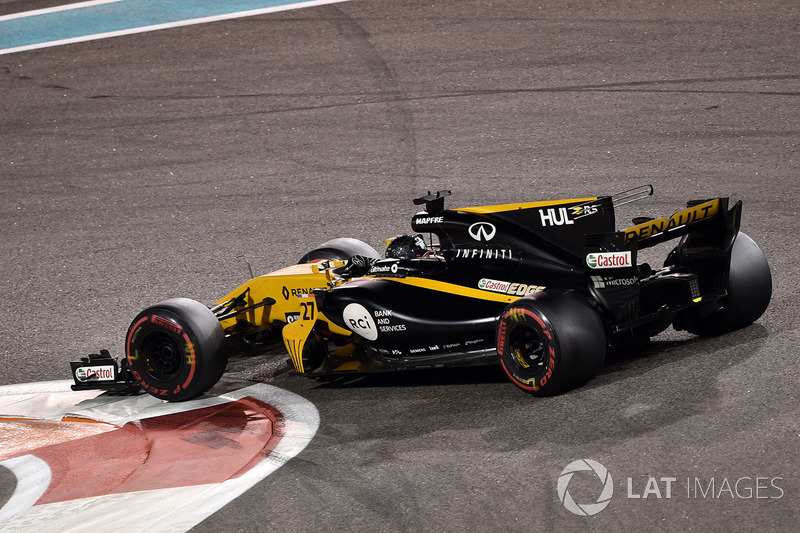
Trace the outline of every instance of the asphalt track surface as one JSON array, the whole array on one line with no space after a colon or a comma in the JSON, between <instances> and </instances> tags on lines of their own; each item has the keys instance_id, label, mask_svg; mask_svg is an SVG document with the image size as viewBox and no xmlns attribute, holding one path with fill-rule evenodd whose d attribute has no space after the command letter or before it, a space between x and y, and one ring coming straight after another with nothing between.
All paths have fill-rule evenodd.
<instances>
[{"instance_id":1,"label":"asphalt track surface","mask_svg":"<svg viewBox=\"0 0 800 533\"><path fill-rule=\"evenodd\" d=\"M388 376L328 387L284 370L283 355L231 364L231 374L269 382L304 396L317 406L322 421L316 437L297 458L196 527L196 531L421 531L660 530L671 531L794 530L800 515L800 427L798 263L798 147L800 116L800 6L795 2L564 2L365 0L0 56L0 154L3 312L0 316L0 384L69 378L68 359L105 347L119 356L128 322L142 307L175 295L211 302L248 277L244 254L259 273L293 262L309 248L334 236L357 237L379 248L385 237L408 232L413 198L428 190L453 189L450 206L464 206L614 193L647 182L656 186L655 198L623 208L623 216L668 216L690 199L727 196L744 201L743 229L760 244L772 266L774 290L771 306L757 325L713 340L668 331L638 356L616 357L587 387L555 398L533 399L518 391L495 369ZM591 518L573 515L561 504L556 488L560 472L572 461L585 458L601 462L614 477L615 494L607 508ZM708 497L686 490L695 481L733 484L744 477L754 491ZM576 501L597 498L597 486L576 483L569 488ZM0 3L1 14L40 7L48 2ZM638 498L655 477L663 497ZM671 499L664 496L667 477L675 477Z\"/></svg>"}]
</instances>

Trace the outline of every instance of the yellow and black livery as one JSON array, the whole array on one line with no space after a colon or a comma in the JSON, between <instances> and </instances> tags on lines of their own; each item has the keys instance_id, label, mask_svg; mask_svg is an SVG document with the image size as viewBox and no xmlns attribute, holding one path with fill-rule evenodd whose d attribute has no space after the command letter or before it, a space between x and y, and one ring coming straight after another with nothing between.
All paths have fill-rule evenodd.
<instances>
[{"instance_id":1,"label":"yellow and black livery","mask_svg":"<svg viewBox=\"0 0 800 533\"><path fill-rule=\"evenodd\" d=\"M761 317L771 297L771 277L767 261L756 244L740 230L742 203L720 198L692 201L668 218L635 218L632 226L618 230L614 212L621 205L653 194L651 185L615 195L451 209L444 208L449 191L430 193L413 201L423 209L410 218L414 234L391 240L385 258L370 246L354 239L333 239L303 256L297 265L250 279L212 305L204 306L175 298L150 307L135 317L126 339L126 357L106 383L95 377L112 361L107 353L74 362L75 388L115 387L138 382L150 393L167 400L183 400L202 394L220 378L230 353L260 353L281 337L296 371L313 376L499 363L515 386L534 395L555 394L580 386L598 373L608 348L628 342L641 342L671 326L702 335L714 335L744 326ZM639 261L639 251L672 240L677 240L661 266L653 267Z\"/></svg>"}]
</instances>

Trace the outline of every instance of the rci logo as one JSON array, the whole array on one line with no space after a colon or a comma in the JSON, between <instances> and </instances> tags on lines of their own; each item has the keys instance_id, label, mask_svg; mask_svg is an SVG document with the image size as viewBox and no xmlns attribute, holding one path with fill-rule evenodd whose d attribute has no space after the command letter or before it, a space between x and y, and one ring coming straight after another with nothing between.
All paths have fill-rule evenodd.
<instances>
[{"instance_id":1,"label":"rci logo","mask_svg":"<svg viewBox=\"0 0 800 533\"><path fill-rule=\"evenodd\" d=\"M375 341L378 337L378 331L375 323L369 311L363 305L356 303L350 303L345 308L343 312L343 318L345 325L355 333L371 341Z\"/></svg>"},{"instance_id":2,"label":"rci logo","mask_svg":"<svg viewBox=\"0 0 800 533\"><path fill-rule=\"evenodd\" d=\"M590 459L583 459L574 461L565 467L560 474L558 481L557 488L559 499L568 510L573 513L580 516L591 516L598 513L607 507L613 495L613 483L611 475L603 465ZM581 472L583 471L591 471L598 477L603 484L602 492L600 494L595 503L590 503L580 504L575 502L568 491L569 484L576 472Z\"/></svg>"}]
</instances>

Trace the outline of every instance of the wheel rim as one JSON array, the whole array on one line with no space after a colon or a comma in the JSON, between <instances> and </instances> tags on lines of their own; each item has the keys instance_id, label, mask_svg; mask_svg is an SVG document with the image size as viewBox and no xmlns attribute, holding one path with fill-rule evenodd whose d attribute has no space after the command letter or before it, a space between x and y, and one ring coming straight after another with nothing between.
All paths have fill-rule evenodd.
<instances>
[{"instance_id":1,"label":"wheel rim","mask_svg":"<svg viewBox=\"0 0 800 533\"><path fill-rule=\"evenodd\" d=\"M518 370L527 373L538 374L546 368L545 346L540 332L534 328L524 325L520 325L513 329L509 337L508 349L511 360Z\"/></svg>"},{"instance_id":2,"label":"wheel rim","mask_svg":"<svg viewBox=\"0 0 800 533\"><path fill-rule=\"evenodd\" d=\"M146 370L149 375L155 379L161 381L170 381L178 374L182 367L183 360L181 347L172 336L166 333L160 332L149 335L142 344L142 353L146 366Z\"/></svg>"}]
</instances>

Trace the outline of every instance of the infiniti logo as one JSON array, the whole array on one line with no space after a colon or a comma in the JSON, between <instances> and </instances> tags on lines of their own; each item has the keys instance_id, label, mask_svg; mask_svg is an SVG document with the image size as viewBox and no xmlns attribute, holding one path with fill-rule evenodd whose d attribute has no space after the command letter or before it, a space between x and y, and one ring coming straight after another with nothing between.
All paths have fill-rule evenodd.
<instances>
[{"instance_id":1,"label":"infiniti logo","mask_svg":"<svg viewBox=\"0 0 800 533\"><path fill-rule=\"evenodd\" d=\"M468 232L471 237L477 241L490 241L496 235L496 229L493 224L486 222L478 222L473 224L468 228Z\"/></svg>"}]
</instances>

